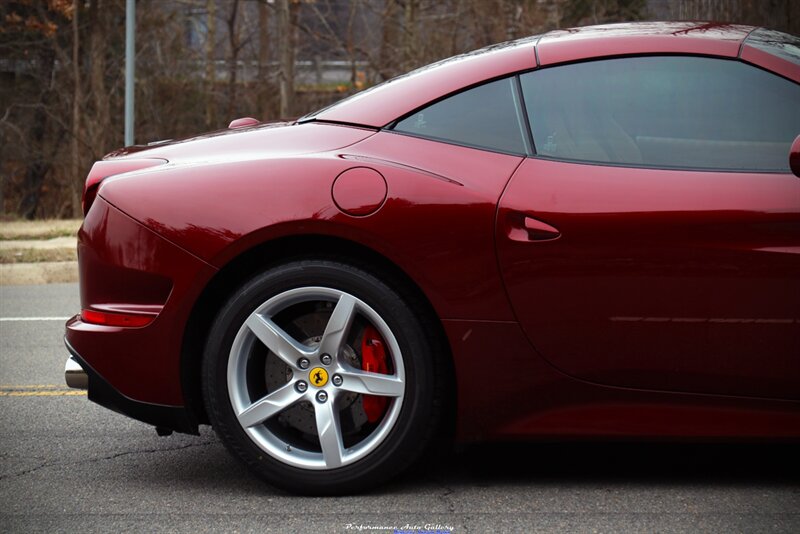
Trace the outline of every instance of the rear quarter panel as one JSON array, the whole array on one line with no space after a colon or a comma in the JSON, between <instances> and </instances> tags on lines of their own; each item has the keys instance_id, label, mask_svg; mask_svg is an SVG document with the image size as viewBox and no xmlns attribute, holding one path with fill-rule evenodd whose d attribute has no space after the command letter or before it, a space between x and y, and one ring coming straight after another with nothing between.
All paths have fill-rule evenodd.
<instances>
[{"instance_id":1,"label":"rear quarter panel","mask_svg":"<svg viewBox=\"0 0 800 534\"><path fill-rule=\"evenodd\" d=\"M383 131L349 148L312 155L168 166L134 176L108 180L99 192L103 198L163 237L219 269L251 247L285 236L326 235L355 241L390 259L418 283L442 318L498 320L514 320L501 283L495 259L493 229L497 198L522 158L423 140ZM356 218L339 211L331 194L334 179L344 170L366 166L383 174L388 187L387 201L374 215Z\"/></svg>"}]
</instances>

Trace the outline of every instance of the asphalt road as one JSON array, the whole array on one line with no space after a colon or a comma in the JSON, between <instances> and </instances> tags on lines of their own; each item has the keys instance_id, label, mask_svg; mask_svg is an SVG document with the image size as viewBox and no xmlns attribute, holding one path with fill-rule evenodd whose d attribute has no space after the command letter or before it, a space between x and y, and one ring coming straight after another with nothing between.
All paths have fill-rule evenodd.
<instances>
[{"instance_id":1,"label":"asphalt road","mask_svg":"<svg viewBox=\"0 0 800 534\"><path fill-rule=\"evenodd\" d=\"M229 456L208 427L198 436L158 437L152 428L101 408L63 388L63 319L78 310L77 285L0 286L0 531L11 532L377 532L379 527L437 527L455 532L800 532L800 465L797 445L573 444L496 445L465 448L437 466L415 472L368 495L338 498L298 498L278 491L253 478ZM8 321L18 317L55 319Z\"/></svg>"}]
</instances>

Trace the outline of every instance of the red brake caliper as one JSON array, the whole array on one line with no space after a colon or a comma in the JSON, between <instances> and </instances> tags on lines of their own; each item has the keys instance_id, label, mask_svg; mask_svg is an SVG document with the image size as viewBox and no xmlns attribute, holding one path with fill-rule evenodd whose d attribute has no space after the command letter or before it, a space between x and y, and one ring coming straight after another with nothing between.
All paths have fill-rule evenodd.
<instances>
[{"instance_id":1,"label":"red brake caliper","mask_svg":"<svg viewBox=\"0 0 800 534\"><path fill-rule=\"evenodd\" d=\"M361 350L362 362L362 369L369 372L384 374L388 374L388 370L385 346L382 338L376 329L371 326L367 326L364 331ZM386 410L388 403L388 398L383 396L363 395L362 398L364 410L370 423L374 423L380 420Z\"/></svg>"}]
</instances>

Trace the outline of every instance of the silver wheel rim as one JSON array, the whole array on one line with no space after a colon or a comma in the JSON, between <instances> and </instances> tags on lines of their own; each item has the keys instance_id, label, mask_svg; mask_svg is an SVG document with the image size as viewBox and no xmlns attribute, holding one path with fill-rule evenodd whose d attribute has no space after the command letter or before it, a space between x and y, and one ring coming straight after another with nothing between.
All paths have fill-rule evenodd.
<instances>
[{"instance_id":1,"label":"silver wheel rim","mask_svg":"<svg viewBox=\"0 0 800 534\"><path fill-rule=\"evenodd\" d=\"M405 370L398 342L386 323L374 309L353 295L336 289L321 287L305 287L285 291L269 299L249 315L239 330L232 345L227 366L227 383L230 401L239 423L253 442L266 453L284 463L296 467L314 470L334 469L351 464L367 456L384 441L398 419L405 393ZM383 338L394 373L390 375L364 371L353 366L345 359L346 342L356 316L365 320L379 332ZM358 442L345 447L339 415L340 403L348 394L382 396L390 398L389 406L377 426L365 437ZM294 305L311 302L331 303L332 310L319 343L314 346L295 339L273 320L275 316ZM256 343L264 344L271 356L279 358L292 371L288 383L254 400L248 381L248 365ZM312 450L270 428L269 422L286 410L305 400L313 406L320 451ZM311 373L321 367L328 373L327 383L320 387L313 387ZM330 364L322 364L322 355L332 355ZM341 385L334 385L333 376L341 377ZM301 359L308 359L308 364L302 369L299 363ZM303 391L296 385L301 381L308 385ZM320 392L328 396L322 403L319 399Z\"/></svg>"}]
</instances>

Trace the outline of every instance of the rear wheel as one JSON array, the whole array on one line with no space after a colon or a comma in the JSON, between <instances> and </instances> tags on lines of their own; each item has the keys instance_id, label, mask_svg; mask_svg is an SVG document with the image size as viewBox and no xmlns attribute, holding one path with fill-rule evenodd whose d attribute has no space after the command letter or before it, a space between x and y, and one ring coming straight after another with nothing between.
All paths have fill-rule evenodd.
<instances>
[{"instance_id":1,"label":"rear wheel","mask_svg":"<svg viewBox=\"0 0 800 534\"><path fill-rule=\"evenodd\" d=\"M254 277L232 296L217 317L210 332L204 357L203 386L209 418L221 439L232 452L272 484L300 493L336 493L357 491L391 477L416 459L431 439L437 420L441 386L437 385L433 350L416 315L401 296L378 278L354 266L335 261L307 260L279 266Z\"/></svg>"}]
</instances>

